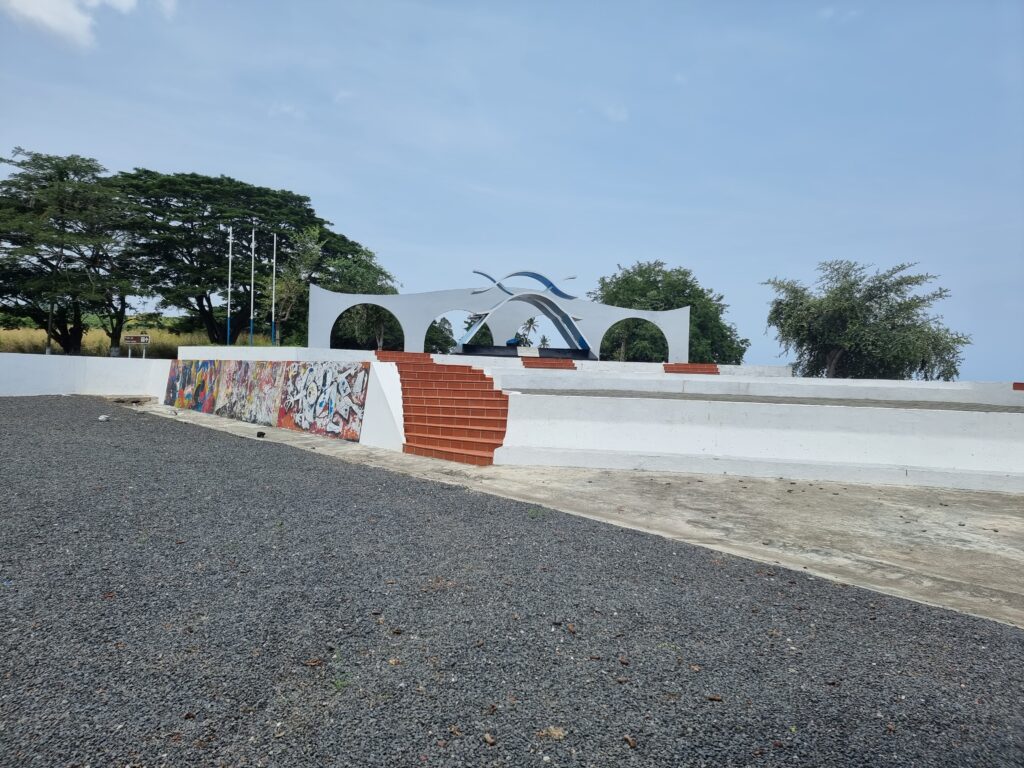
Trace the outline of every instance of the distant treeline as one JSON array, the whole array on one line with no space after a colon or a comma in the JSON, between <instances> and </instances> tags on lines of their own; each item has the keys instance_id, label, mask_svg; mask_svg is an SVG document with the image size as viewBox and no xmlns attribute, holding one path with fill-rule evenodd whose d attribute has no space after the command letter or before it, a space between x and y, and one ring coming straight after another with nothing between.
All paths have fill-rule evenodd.
<instances>
[{"instance_id":1,"label":"distant treeline","mask_svg":"<svg viewBox=\"0 0 1024 768\"><path fill-rule=\"evenodd\" d=\"M332 290L365 293L396 293L395 280L368 249L331 229L332 224L315 213L308 196L256 186L224 176L214 177L191 173L165 174L143 169L111 174L97 161L88 157L47 155L18 148L2 162L14 166L14 172L0 183L0 325L46 328L66 354L79 354L87 327L98 325L109 338L111 354L116 354L126 323L143 299L157 302L157 310L184 315L183 326L203 330L211 344L233 343L250 325L250 236L256 230L255 304L260 330L269 331L272 237L277 234L277 318L282 342L304 344L310 281ZM354 312L335 329L336 343L345 346L374 345L377 318ZM230 340L226 309L229 228L233 229L235 253Z\"/></svg>"}]
</instances>

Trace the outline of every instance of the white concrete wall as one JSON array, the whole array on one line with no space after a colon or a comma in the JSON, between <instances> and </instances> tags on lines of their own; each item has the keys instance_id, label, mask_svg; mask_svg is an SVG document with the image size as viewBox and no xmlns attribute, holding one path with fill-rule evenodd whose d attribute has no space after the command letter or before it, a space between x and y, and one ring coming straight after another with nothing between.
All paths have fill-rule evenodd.
<instances>
[{"instance_id":1,"label":"white concrete wall","mask_svg":"<svg viewBox=\"0 0 1024 768\"><path fill-rule=\"evenodd\" d=\"M1024 413L831 406L513 394L509 395L509 419L504 445L495 452L495 464L552 465L719 473L860 482L924 485L973 489L1024 492Z\"/></svg>"},{"instance_id":2,"label":"white concrete wall","mask_svg":"<svg viewBox=\"0 0 1024 768\"><path fill-rule=\"evenodd\" d=\"M171 361L165 360L30 354L0 353L0 396L45 395L136 395L162 397L165 390Z\"/></svg>"},{"instance_id":3,"label":"white concrete wall","mask_svg":"<svg viewBox=\"0 0 1024 768\"><path fill-rule=\"evenodd\" d=\"M397 367L394 363L373 362L371 367L361 433L359 442L365 445L398 451L402 451L405 439L404 430L404 412L401 383Z\"/></svg>"},{"instance_id":4,"label":"white concrete wall","mask_svg":"<svg viewBox=\"0 0 1024 768\"><path fill-rule=\"evenodd\" d=\"M687 374L666 374L662 372L624 372L606 369L595 372L584 370L570 371L497 367L489 371L498 386L507 391L542 389L551 390L574 390L701 394L724 396L810 398L819 399L905 401L1005 406L1024 406L1024 392L1012 390L1012 382L938 382L765 377Z\"/></svg>"}]
</instances>

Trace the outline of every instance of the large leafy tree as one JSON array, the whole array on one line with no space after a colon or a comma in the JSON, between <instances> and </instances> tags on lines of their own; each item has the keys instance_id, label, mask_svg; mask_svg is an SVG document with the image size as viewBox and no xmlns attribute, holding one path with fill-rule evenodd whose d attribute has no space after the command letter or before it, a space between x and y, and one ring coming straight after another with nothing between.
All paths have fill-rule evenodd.
<instances>
[{"instance_id":1,"label":"large leafy tree","mask_svg":"<svg viewBox=\"0 0 1024 768\"><path fill-rule=\"evenodd\" d=\"M65 156L47 155L17 148L6 163L18 169L0 184L0 308L9 315L24 318L48 332L48 342L53 337L68 355L80 353L88 314L97 317L111 340L111 352L116 355L131 296L139 294L140 269L123 226L124 201L98 161L75 155Z\"/></svg>"},{"instance_id":2,"label":"large leafy tree","mask_svg":"<svg viewBox=\"0 0 1024 768\"><path fill-rule=\"evenodd\" d=\"M845 260L821 262L815 291L796 281L776 278L765 282L777 292L769 310L768 325L776 329L778 339L786 351L797 353L795 368L800 375L853 378L906 379L914 378L952 380L958 375L964 347L971 342L969 336L951 331L942 324L941 317L929 313L933 305L948 296L948 289L939 288L922 292L917 290L935 280L935 275L909 273L916 264L904 263L882 271L871 272L868 266Z\"/></svg>"},{"instance_id":3,"label":"large leafy tree","mask_svg":"<svg viewBox=\"0 0 1024 768\"><path fill-rule=\"evenodd\" d=\"M312 225L294 234L289 245L279 250L279 264L276 285L277 315L280 337L288 344L305 345L309 289L311 282L329 290L352 293L384 294L396 292L393 276L378 264L373 252L317 225ZM356 348L367 343L371 336L375 338L381 321L388 323L381 310L377 308L377 312L348 314L334 328L335 347ZM270 274L260 281L262 293L270 297L272 288Z\"/></svg>"},{"instance_id":4,"label":"large leafy tree","mask_svg":"<svg viewBox=\"0 0 1024 768\"><path fill-rule=\"evenodd\" d=\"M330 289L374 293L394 291L392 277L377 264L373 254L362 246L328 229L330 223L317 216L307 197L292 192L255 186L225 176L213 177L196 174L163 174L143 169L118 175L115 179L133 204L132 230L149 267L149 288L160 297L161 307L181 309L197 317L212 343L233 343L248 324L251 305L255 306L264 324L269 314L270 300L271 236L278 235L278 262L283 272L294 278L286 331L288 340L297 341L305 318L306 294L310 280ZM235 270L233 279L231 337L227 338L226 294L228 273L228 229L234 233ZM250 296L250 244L253 230L256 234L256 296ZM292 257L304 260L295 272L289 272ZM308 242L311 230L314 244Z\"/></svg>"},{"instance_id":5,"label":"large leafy tree","mask_svg":"<svg viewBox=\"0 0 1024 768\"><path fill-rule=\"evenodd\" d=\"M680 267L668 269L663 261L638 262L628 268L620 266L614 275L599 278L598 288L588 294L591 299L605 304L626 308L661 311L690 306L690 340L689 359L694 362L710 362L726 364L740 364L750 341L738 336L737 328L723 319L727 305L723 303L723 296L701 286L690 270ZM639 320L625 320L614 325L606 334L601 344L601 357L605 359L654 362L667 360L668 351L665 337L653 324Z\"/></svg>"}]
</instances>

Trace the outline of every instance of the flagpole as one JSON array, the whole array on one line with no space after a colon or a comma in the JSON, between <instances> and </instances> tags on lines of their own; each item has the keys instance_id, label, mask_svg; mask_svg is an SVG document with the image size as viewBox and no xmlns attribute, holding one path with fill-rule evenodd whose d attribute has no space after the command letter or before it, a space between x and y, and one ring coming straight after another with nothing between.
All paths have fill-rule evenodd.
<instances>
[{"instance_id":1,"label":"flagpole","mask_svg":"<svg viewBox=\"0 0 1024 768\"><path fill-rule=\"evenodd\" d=\"M251 254L251 273L250 296L250 318L249 341L249 346L253 346L254 332L254 283L255 261L255 228L252 229L250 246Z\"/></svg>"},{"instance_id":2,"label":"flagpole","mask_svg":"<svg viewBox=\"0 0 1024 768\"><path fill-rule=\"evenodd\" d=\"M226 344L230 346L232 342L231 335L231 310L232 288L232 271L233 249L233 228L229 226L229 235L228 239L229 249L228 293L227 300L227 333Z\"/></svg>"},{"instance_id":3,"label":"flagpole","mask_svg":"<svg viewBox=\"0 0 1024 768\"><path fill-rule=\"evenodd\" d=\"M273 235L273 249L272 272L272 303L271 326L271 345L275 347L277 343L276 338L276 257L277 237L276 232Z\"/></svg>"}]
</instances>

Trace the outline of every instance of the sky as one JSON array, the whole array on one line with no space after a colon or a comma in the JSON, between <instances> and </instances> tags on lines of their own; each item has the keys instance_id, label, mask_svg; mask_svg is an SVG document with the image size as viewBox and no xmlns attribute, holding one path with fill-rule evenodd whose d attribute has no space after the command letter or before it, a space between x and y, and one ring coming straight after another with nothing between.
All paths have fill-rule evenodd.
<instances>
[{"instance_id":1,"label":"sky","mask_svg":"<svg viewBox=\"0 0 1024 768\"><path fill-rule=\"evenodd\" d=\"M821 260L849 259L883 268L914 261L953 294L936 308L950 328L972 335L960 376L969 380L1024 380L1024 1L1008 0L806 2L747 0L637 2L329 1L214 3L197 0L0 0L0 153L20 146L37 152L93 156L112 171L146 168L220 175L305 194L336 230L372 249L408 292L483 285L474 268L497 275L534 268L580 296L622 266L655 259L691 270L702 285L724 295L728 319L750 343L747 364L787 363L766 320L773 276L813 283Z\"/></svg>"}]
</instances>

